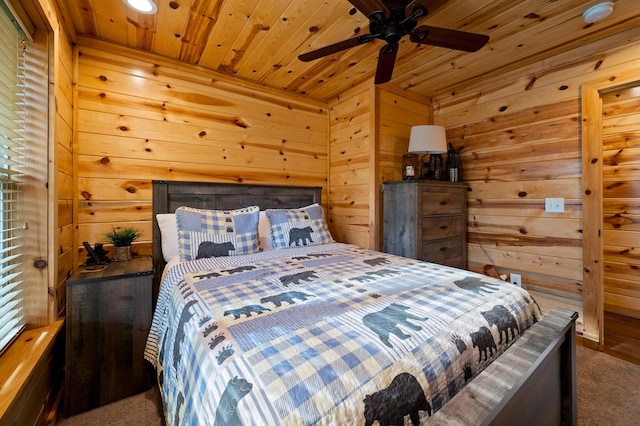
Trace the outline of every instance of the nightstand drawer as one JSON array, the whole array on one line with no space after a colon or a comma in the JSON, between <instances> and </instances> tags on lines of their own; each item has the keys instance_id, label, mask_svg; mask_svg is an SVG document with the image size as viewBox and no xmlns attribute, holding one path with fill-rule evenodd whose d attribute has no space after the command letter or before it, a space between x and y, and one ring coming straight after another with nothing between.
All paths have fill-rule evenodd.
<instances>
[{"instance_id":1,"label":"nightstand drawer","mask_svg":"<svg viewBox=\"0 0 640 426\"><path fill-rule=\"evenodd\" d=\"M460 196L460 192L442 192L431 190L424 190L422 194L422 215L441 214L450 214L461 213L464 207L463 202L464 202L464 198Z\"/></svg>"},{"instance_id":2,"label":"nightstand drawer","mask_svg":"<svg viewBox=\"0 0 640 426\"><path fill-rule=\"evenodd\" d=\"M422 240L427 241L436 240L444 238L448 238L460 235L462 231L461 227L462 219L459 215L456 216L435 216L422 218Z\"/></svg>"},{"instance_id":3,"label":"nightstand drawer","mask_svg":"<svg viewBox=\"0 0 640 426\"><path fill-rule=\"evenodd\" d=\"M440 263L451 258L459 259L462 254L461 238L447 238L444 239L423 243L422 260L426 260L431 262Z\"/></svg>"}]
</instances>

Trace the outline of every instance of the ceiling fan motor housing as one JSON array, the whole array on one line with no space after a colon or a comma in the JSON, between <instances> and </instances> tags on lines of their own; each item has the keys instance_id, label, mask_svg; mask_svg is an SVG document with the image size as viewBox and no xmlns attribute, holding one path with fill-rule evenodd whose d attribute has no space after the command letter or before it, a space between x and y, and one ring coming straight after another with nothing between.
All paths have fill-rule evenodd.
<instances>
[{"instance_id":1,"label":"ceiling fan motor housing","mask_svg":"<svg viewBox=\"0 0 640 426\"><path fill-rule=\"evenodd\" d=\"M412 12L409 16L406 16L404 8L394 9L390 9L390 15L387 19L383 10L377 10L369 15L370 22L369 27L370 33L376 38L381 39L390 44L395 44L405 35L412 33L416 26L418 17L425 15L426 11L422 5L414 4Z\"/></svg>"}]
</instances>

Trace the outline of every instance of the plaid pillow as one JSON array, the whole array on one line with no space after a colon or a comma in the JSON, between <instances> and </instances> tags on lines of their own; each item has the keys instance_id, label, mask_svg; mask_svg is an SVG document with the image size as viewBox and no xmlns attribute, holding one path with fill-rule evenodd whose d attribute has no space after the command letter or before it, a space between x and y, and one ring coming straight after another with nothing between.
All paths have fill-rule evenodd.
<instances>
[{"instance_id":1,"label":"plaid pillow","mask_svg":"<svg viewBox=\"0 0 640 426\"><path fill-rule=\"evenodd\" d=\"M176 210L176 218L178 230L178 237L180 260L185 261L207 257L234 256L249 254L257 252L259 248L258 229L259 207L251 206L245 208L227 211L211 210L205 210L186 207L181 207Z\"/></svg>"},{"instance_id":2,"label":"plaid pillow","mask_svg":"<svg viewBox=\"0 0 640 426\"><path fill-rule=\"evenodd\" d=\"M320 245L330 243L334 241L330 233L326 222L324 218L324 213L322 208L319 204L315 204L298 209L267 209L266 214L269 220L271 229L273 244L274 248L285 248L293 246L305 246Z\"/></svg>"}]
</instances>

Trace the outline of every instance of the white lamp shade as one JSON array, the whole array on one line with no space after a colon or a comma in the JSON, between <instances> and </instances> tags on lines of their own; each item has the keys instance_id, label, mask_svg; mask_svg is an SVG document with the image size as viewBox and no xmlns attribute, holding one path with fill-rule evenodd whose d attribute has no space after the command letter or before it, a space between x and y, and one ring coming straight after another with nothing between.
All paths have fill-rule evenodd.
<instances>
[{"instance_id":1,"label":"white lamp shade","mask_svg":"<svg viewBox=\"0 0 640 426\"><path fill-rule=\"evenodd\" d=\"M445 129L443 126L433 125L420 125L418 126L413 126L411 130L408 153L433 153L435 154L447 152L447 143Z\"/></svg>"}]
</instances>

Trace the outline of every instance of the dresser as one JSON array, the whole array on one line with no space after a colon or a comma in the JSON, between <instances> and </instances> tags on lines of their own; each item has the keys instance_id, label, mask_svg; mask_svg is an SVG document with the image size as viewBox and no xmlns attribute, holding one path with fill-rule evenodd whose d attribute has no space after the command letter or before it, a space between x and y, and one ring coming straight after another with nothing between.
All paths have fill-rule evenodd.
<instances>
[{"instance_id":1,"label":"dresser","mask_svg":"<svg viewBox=\"0 0 640 426\"><path fill-rule=\"evenodd\" d=\"M104 270L89 272L83 266L67 280L65 395L65 415L70 416L149 389L152 384L150 367L143 357L145 344L152 318L152 289L153 271L151 257L138 257L126 262L115 262L108 264Z\"/></svg>"},{"instance_id":2,"label":"dresser","mask_svg":"<svg viewBox=\"0 0 640 426\"><path fill-rule=\"evenodd\" d=\"M398 182L386 182L383 186L383 252L460 268L466 268L466 198L467 184L436 181L400 181Z\"/></svg>"}]
</instances>

